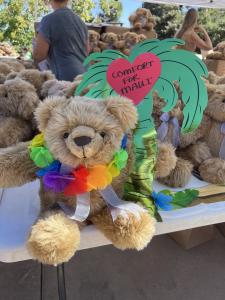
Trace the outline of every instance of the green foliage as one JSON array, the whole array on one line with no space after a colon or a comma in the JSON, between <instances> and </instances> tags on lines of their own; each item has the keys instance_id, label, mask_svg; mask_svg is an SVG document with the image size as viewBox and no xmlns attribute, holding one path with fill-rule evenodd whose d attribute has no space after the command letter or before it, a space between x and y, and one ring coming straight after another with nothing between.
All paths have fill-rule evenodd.
<instances>
[{"instance_id":1,"label":"green foliage","mask_svg":"<svg viewBox=\"0 0 225 300\"><path fill-rule=\"evenodd\" d=\"M157 17L156 19L157 23L155 29L158 35L158 39L163 39L173 37L178 30L181 25L182 21L182 12L179 6L169 5L161 5L148 3L144 3L144 7L148 9L150 9L151 13Z\"/></svg>"},{"instance_id":2,"label":"green foliage","mask_svg":"<svg viewBox=\"0 0 225 300\"><path fill-rule=\"evenodd\" d=\"M207 31L211 39L214 46L215 46L220 42L225 41L225 17L224 19L225 14L225 10L220 9L205 9L201 8L203 9L199 9L199 24L201 24Z\"/></svg>"},{"instance_id":3,"label":"green foliage","mask_svg":"<svg viewBox=\"0 0 225 300\"><path fill-rule=\"evenodd\" d=\"M30 47L31 45L32 38L34 35L34 26L33 26L35 19L34 13L35 9L34 6L35 0L23 1L25 0L6 0L4 1L0 1L0 41L5 41L9 42L17 48L18 50L22 47ZM47 8L44 4L44 0L40 1L39 0L38 16L41 16L45 12Z\"/></svg>"},{"instance_id":4,"label":"green foliage","mask_svg":"<svg viewBox=\"0 0 225 300\"><path fill-rule=\"evenodd\" d=\"M79 0L73 0L72 3L72 7L73 11L77 13L85 22L116 22L121 15L122 11L122 5L121 1L117 0L85 0L87 1Z\"/></svg>"},{"instance_id":5,"label":"green foliage","mask_svg":"<svg viewBox=\"0 0 225 300\"><path fill-rule=\"evenodd\" d=\"M99 18L100 18L102 22L113 22L118 21L119 17L121 16L122 10L122 4L120 1L116 0L100 0L100 9Z\"/></svg>"},{"instance_id":6,"label":"green foliage","mask_svg":"<svg viewBox=\"0 0 225 300\"><path fill-rule=\"evenodd\" d=\"M92 22L94 19L93 12L92 14L92 9L95 8L96 5L94 1L92 0L73 0L72 3L72 7L73 11L77 13L85 22Z\"/></svg>"}]
</instances>

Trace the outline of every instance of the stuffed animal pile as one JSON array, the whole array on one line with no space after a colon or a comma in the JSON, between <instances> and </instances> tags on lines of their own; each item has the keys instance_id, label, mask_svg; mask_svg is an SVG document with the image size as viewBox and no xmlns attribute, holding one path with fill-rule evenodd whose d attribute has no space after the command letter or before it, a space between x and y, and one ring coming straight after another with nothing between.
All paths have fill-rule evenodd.
<instances>
[{"instance_id":1,"label":"stuffed animal pile","mask_svg":"<svg viewBox=\"0 0 225 300\"><path fill-rule=\"evenodd\" d=\"M89 30L89 39L90 53L96 52L100 52L106 50L117 50L127 55L128 55L132 49L137 43L141 42L146 39L152 39L157 37L156 33L154 29L155 24L155 19L151 14L150 10L144 8L140 8L135 11L135 13L128 18L130 22L132 27L129 31L121 35L113 32L109 32L103 33L101 35L97 32L93 30Z\"/></svg>"},{"instance_id":2,"label":"stuffed animal pile","mask_svg":"<svg viewBox=\"0 0 225 300\"><path fill-rule=\"evenodd\" d=\"M132 28L131 31L137 33L138 35L143 34L149 39L152 38L156 38L157 36L155 31L154 28L156 24L156 21L154 16L152 15L150 10L148 9L142 8L138 8L129 18L130 23Z\"/></svg>"},{"instance_id":3,"label":"stuffed animal pile","mask_svg":"<svg viewBox=\"0 0 225 300\"><path fill-rule=\"evenodd\" d=\"M6 56L17 57L18 55L18 54L14 48L14 47L5 42L4 43L0 43L0 56Z\"/></svg>"},{"instance_id":4,"label":"stuffed animal pile","mask_svg":"<svg viewBox=\"0 0 225 300\"><path fill-rule=\"evenodd\" d=\"M218 44L213 50L213 52L212 52L207 55L207 59L223 60L225 60L225 42L222 42Z\"/></svg>"}]
</instances>

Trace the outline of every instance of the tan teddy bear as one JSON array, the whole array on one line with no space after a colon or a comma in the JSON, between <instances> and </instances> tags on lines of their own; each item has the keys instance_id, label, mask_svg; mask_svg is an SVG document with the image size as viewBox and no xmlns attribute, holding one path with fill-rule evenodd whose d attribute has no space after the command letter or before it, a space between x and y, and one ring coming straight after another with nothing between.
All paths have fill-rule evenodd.
<instances>
[{"instance_id":1,"label":"tan teddy bear","mask_svg":"<svg viewBox=\"0 0 225 300\"><path fill-rule=\"evenodd\" d=\"M117 50L118 48L118 44L119 40L117 34L116 34L112 32L108 32L101 34L102 47L100 48L103 50Z\"/></svg>"},{"instance_id":2,"label":"tan teddy bear","mask_svg":"<svg viewBox=\"0 0 225 300\"><path fill-rule=\"evenodd\" d=\"M42 176L40 193L41 201L41 216L32 227L27 244L31 255L43 263L56 265L69 260L78 248L80 241L80 229L84 224L83 220L88 216L88 221L92 221L102 233L119 249L135 249L140 250L147 246L155 231L155 221L145 210L136 204L123 203L115 196L114 191L121 198L123 194L123 186L132 167L132 132L137 122L137 115L136 110L131 101L120 97L106 99L102 101L89 99L85 97L76 97L68 99L61 97L48 98L41 103L36 112L36 116L39 128L44 135L43 142L39 135L31 144L24 143L0 151L0 187L7 187L21 185L36 178L36 173L38 169L36 159L40 159L42 153L46 154L44 161L53 162L57 172L41 168ZM117 173L118 168L115 161L122 146L125 134L128 138L126 149L128 156L127 165L123 163L121 172ZM83 191L90 191L90 214L81 215L76 211L79 222L71 219L71 212L77 204L78 209L84 200L89 213L89 194ZM120 204L116 209L112 209L111 199L118 200ZM111 180L113 175L112 188L108 186ZM111 204L107 207L108 200ZM43 163L42 159L39 164Z\"/></svg>"},{"instance_id":3,"label":"tan teddy bear","mask_svg":"<svg viewBox=\"0 0 225 300\"><path fill-rule=\"evenodd\" d=\"M207 59L214 59L221 60L225 60L225 42L223 41L224 42L220 42L213 50L213 52L212 52L207 55Z\"/></svg>"},{"instance_id":4,"label":"tan teddy bear","mask_svg":"<svg viewBox=\"0 0 225 300\"><path fill-rule=\"evenodd\" d=\"M131 50L132 50L135 45L139 42L139 37L136 33L132 32L127 32L123 34L123 39L117 43L117 49L119 50L126 55L129 55Z\"/></svg>"},{"instance_id":5,"label":"tan teddy bear","mask_svg":"<svg viewBox=\"0 0 225 300\"><path fill-rule=\"evenodd\" d=\"M104 43L100 41L100 34L97 32L93 30L89 30L88 32L89 38L89 44L90 50L90 54L94 52L101 52L104 48Z\"/></svg>"},{"instance_id":6,"label":"tan teddy bear","mask_svg":"<svg viewBox=\"0 0 225 300\"><path fill-rule=\"evenodd\" d=\"M133 30L139 31L143 29L148 30L146 31L151 31L154 27L156 23L154 18L151 13L150 10L143 8L138 8L135 12L135 13L130 16L129 19L130 22L132 27L135 29Z\"/></svg>"},{"instance_id":7,"label":"tan teddy bear","mask_svg":"<svg viewBox=\"0 0 225 300\"><path fill-rule=\"evenodd\" d=\"M12 73L7 76L7 79L19 78L28 82L32 84L35 88L38 95L41 96L41 92L43 84L47 81L50 80L55 79L55 78L54 74L50 71L41 71L33 69L28 69L17 73L16 72Z\"/></svg>"},{"instance_id":8,"label":"tan teddy bear","mask_svg":"<svg viewBox=\"0 0 225 300\"><path fill-rule=\"evenodd\" d=\"M14 59L15 60L10 59L2 58L4 59L0 59L0 84L5 82L5 79L6 81L8 75L12 72L19 72L25 69L25 68L21 63Z\"/></svg>"},{"instance_id":9,"label":"tan teddy bear","mask_svg":"<svg viewBox=\"0 0 225 300\"><path fill-rule=\"evenodd\" d=\"M183 119L182 108L182 104L180 100L179 100L174 108L168 113L162 113L162 110L165 105L165 101L156 94L158 93L154 93L153 98L153 118L156 126L158 142L163 146L165 150L170 149L170 152L166 152L164 158L167 163L164 162L164 166L166 164L169 171L165 174L158 175L159 171L156 172L156 177L160 182L165 184L171 187L184 187L190 179L192 172L193 168L193 164L187 159L182 158L179 154L178 150L182 145L183 142L181 138L181 126ZM160 170L159 166L157 169ZM168 158L165 156L168 155Z\"/></svg>"},{"instance_id":10,"label":"tan teddy bear","mask_svg":"<svg viewBox=\"0 0 225 300\"><path fill-rule=\"evenodd\" d=\"M10 146L22 141L26 141L30 140L33 136L35 129L34 122L34 112L39 103L39 99L36 93L34 88L31 84L20 79L16 79L12 80L9 80L4 83L0 85L0 147L2 148Z\"/></svg>"}]
</instances>

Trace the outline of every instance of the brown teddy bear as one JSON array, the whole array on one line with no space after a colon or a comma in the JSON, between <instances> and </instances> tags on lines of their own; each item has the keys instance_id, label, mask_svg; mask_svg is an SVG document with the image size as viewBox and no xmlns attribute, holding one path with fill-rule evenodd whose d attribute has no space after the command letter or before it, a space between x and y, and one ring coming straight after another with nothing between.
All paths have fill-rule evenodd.
<instances>
[{"instance_id":1,"label":"brown teddy bear","mask_svg":"<svg viewBox=\"0 0 225 300\"><path fill-rule=\"evenodd\" d=\"M41 71L33 69L28 69L17 73L15 72L12 73L7 76L7 79L19 78L28 82L32 84L35 88L38 95L41 96L41 92L43 84L47 81L50 80L55 79L55 78L54 74L50 71Z\"/></svg>"},{"instance_id":2,"label":"brown teddy bear","mask_svg":"<svg viewBox=\"0 0 225 300\"><path fill-rule=\"evenodd\" d=\"M0 59L0 84L5 82L5 79L6 81L8 75L12 72L19 72L25 69L25 68L21 63L14 59L15 60L10 59L2 58L4 59Z\"/></svg>"},{"instance_id":3,"label":"brown teddy bear","mask_svg":"<svg viewBox=\"0 0 225 300\"><path fill-rule=\"evenodd\" d=\"M93 30L89 30L88 32L89 38L89 44L90 50L90 54L94 52L101 52L104 47L104 43L100 41L100 34L97 32Z\"/></svg>"},{"instance_id":4,"label":"brown teddy bear","mask_svg":"<svg viewBox=\"0 0 225 300\"><path fill-rule=\"evenodd\" d=\"M44 83L42 86L41 93L41 99L44 99L48 97L55 96L63 96L70 97L73 95L67 96L70 94L69 92L72 88L75 93L76 88L80 82L80 81L78 82L60 81L56 79L52 79L45 82Z\"/></svg>"},{"instance_id":5,"label":"brown teddy bear","mask_svg":"<svg viewBox=\"0 0 225 300\"><path fill-rule=\"evenodd\" d=\"M100 48L103 50L117 50L118 48L118 44L119 40L117 34L116 34L112 32L108 32L101 34L102 47Z\"/></svg>"},{"instance_id":6,"label":"brown teddy bear","mask_svg":"<svg viewBox=\"0 0 225 300\"><path fill-rule=\"evenodd\" d=\"M212 52L207 55L207 59L225 60L225 42L222 42L218 44L213 50L213 52Z\"/></svg>"},{"instance_id":7,"label":"brown teddy bear","mask_svg":"<svg viewBox=\"0 0 225 300\"><path fill-rule=\"evenodd\" d=\"M34 88L31 84L20 79L15 79L13 80L9 80L4 83L0 85L0 147L2 148L10 146L22 141L26 141L30 140L33 136L35 128L33 120L34 116L33 114L35 110L39 103L39 99Z\"/></svg>"},{"instance_id":8,"label":"brown teddy bear","mask_svg":"<svg viewBox=\"0 0 225 300\"><path fill-rule=\"evenodd\" d=\"M1 57L0 62L7 64L11 69L11 71L18 72L19 72L25 69L24 65L18 60L16 59L6 58L2 58Z\"/></svg>"},{"instance_id":9,"label":"brown teddy bear","mask_svg":"<svg viewBox=\"0 0 225 300\"><path fill-rule=\"evenodd\" d=\"M135 45L139 42L139 37L136 33L132 32L127 32L123 34L123 40L118 42L116 45L117 45L117 49L119 50L126 55L129 55L131 50L132 50Z\"/></svg>"},{"instance_id":10,"label":"brown teddy bear","mask_svg":"<svg viewBox=\"0 0 225 300\"><path fill-rule=\"evenodd\" d=\"M114 192L121 198L123 193L123 186L132 167L132 132L137 122L137 112L131 101L120 97L106 99L102 101L89 99L85 97L76 97L68 99L61 97L53 97L46 100L40 104L36 112L36 116L39 128L43 135L39 135L30 143L22 143L0 152L0 187L7 187L21 185L35 179L37 170L42 179L40 191L41 203L41 215L32 228L27 243L28 248L33 257L43 263L56 265L69 260L78 248L80 241L80 229L85 223L86 216L118 249L135 249L140 250L147 246L155 231L155 220L142 208L136 204L122 202L116 209L112 209L111 203L107 208L106 202L113 198L118 199ZM89 203L88 196L90 191L91 203L86 205L87 214L81 216L77 215L79 221L72 220L71 212L77 204L78 208L84 202ZM125 135L127 138L126 151L122 147ZM36 166L45 167L48 161L50 165L41 170ZM119 158L120 150L124 156ZM108 185L112 181L112 189ZM106 196L107 192L112 196Z\"/></svg>"},{"instance_id":11,"label":"brown teddy bear","mask_svg":"<svg viewBox=\"0 0 225 300\"><path fill-rule=\"evenodd\" d=\"M129 19L130 23L134 30L139 31L140 31L143 29L144 29L148 31L154 30L153 29L156 23L154 18L151 13L150 10L143 8L138 8L135 12L135 13L130 16Z\"/></svg>"},{"instance_id":12,"label":"brown teddy bear","mask_svg":"<svg viewBox=\"0 0 225 300\"><path fill-rule=\"evenodd\" d=\"M193 169L193 165L189 159L182 158L179 154L179 150L183 145L183 140L181 139L181 135L180 130L183 119L182 108L182 102L179 100L174 108L168 113L162 113L162 110L165 105L165 101L156 94L158 93L154 93L153 98L153 117L155 124L157 132L157 136L159 143L167 144L169 150L170 148L170 153L167 154L169 158L166 158L166 161L170 167L169 172L165 175L158 176L156 172L156 179L162 183L167 185L171 187L184 187L190 179ZM172 153L172 148L173 150L174 153ZM158 168L159 170L162 168Z\"/></svg>"}]
</instances>

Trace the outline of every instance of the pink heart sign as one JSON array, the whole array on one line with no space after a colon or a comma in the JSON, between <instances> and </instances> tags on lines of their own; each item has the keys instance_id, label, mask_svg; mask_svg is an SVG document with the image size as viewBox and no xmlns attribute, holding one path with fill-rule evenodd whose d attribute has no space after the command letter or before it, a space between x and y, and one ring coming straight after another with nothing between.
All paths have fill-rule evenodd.
<instances>
[{"instance_id":1,"label":"pink heart sign","mask_svg":"<svg viewBox=\"0 0 225 300\"><path fill-rule=\"evenodd\" d=\"M159 77L161 72L161 64L160 60L157 56L152 53L143 53L137 57L133 63L130 63L128 60L121 58L114 60L109 66L107 72L107 81L109 84L119 95L124 96L132 100L135 105L138 105L150 91Z\"/></svg>"}]
</instances>

